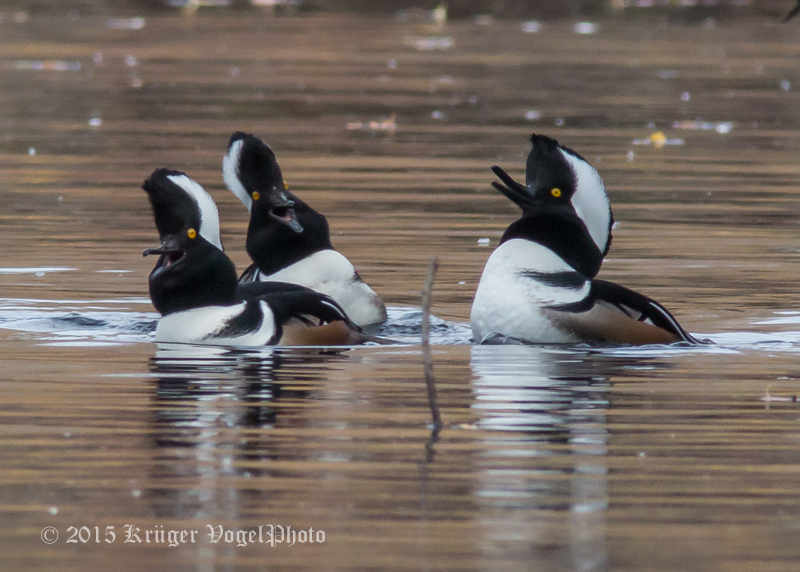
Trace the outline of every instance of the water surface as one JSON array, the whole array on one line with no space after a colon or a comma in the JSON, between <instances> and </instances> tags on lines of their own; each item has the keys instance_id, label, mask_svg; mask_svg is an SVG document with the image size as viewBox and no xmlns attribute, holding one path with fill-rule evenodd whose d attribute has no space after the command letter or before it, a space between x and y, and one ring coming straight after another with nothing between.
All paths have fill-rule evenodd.
<instances>
[{"instance_id":1,"label":"water surface","mask_svg":"<svg viewBox=\"0 0 800 572\"><path fill-rule=\"evenodd\" d=\"M800 29L754 18L704 23L608 19L592 34L574 34L572 21L544 22L541 32L524 34L521 21L455 21L440 27L382 17L312 15L280 17L254 12L199 11L195 18L148 14L142 29L109 28L106 18L34 15L22 22L2 20L0 53L0 215L3 252L0 267L0 432L0 547L6 567L17 570L259 569L612 570L794 570L798 559L800 445L797 359L800 347L798 187ZM151 341L155 315L145 285L153 262L140 254L158 241L141 183L156 166L180 168L207 187L219 205L224 245L240 269L245 267L246 210L221 184L220 163L231 132L242 129L261 135L275 148L290 187L329 218L335 244L390 306L389 332L401 345L336 349L219 349L158 346ZM490 187L492 163L521 178L531 131L549 134L583 154L602 172L619 225L601 275L658 299L692 332L717 343L703 348L476 347L469 343L468 310L484 262L518 210ZM434 289L434 367L445 428L433 436L418 344L419 295L429 257L435 253L442 263ZM206 525L237 531L273 524L325 531L325 542L270 546L209 541ZM196 543L124 543L126 523L148 530L199 530ZM89 542L66 543L70 526L90 528ZM46 546L39 535L46 525L58 529L59 541ZM105 543L106 526L115 526L116 541Z\"/></svg>"}]
</instances>

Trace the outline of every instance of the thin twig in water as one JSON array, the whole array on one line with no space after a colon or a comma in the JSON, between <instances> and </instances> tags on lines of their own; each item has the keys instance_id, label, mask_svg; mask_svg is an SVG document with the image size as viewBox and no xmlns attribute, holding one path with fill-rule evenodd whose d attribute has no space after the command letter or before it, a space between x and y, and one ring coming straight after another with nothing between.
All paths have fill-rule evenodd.
<instances>
[{"instance_id":1,"label":"thin twig in water","mask_svg":"<svg viewBox=\"0 0 800 572\"><path fill-rule=\"evenodd\" d=\"M769 409L769 403L774 402L785 402L798 403L798 395L784 396L774 396L770 394L770 389L772 384L767 386L765 391L765 395L760 398L760 400L766 402L766 408Z\"/></svg>"},{"instance_id":2,"label":"thin twig in water","mask_svg":"<svg viewBox=\"0 0 800 572\"><path fill-rule=\"evenodd\" d=\"M438 264L437 258L435 256L430 259L428 271L424 286L422 293L422 320L421 324L422 346L422 352L426 385L430 407L432 415L434 435L437 435L442 426L441 418L438 406L437 397L430 346L430 314L433 284Z\"/></svg>"}]
</instances>

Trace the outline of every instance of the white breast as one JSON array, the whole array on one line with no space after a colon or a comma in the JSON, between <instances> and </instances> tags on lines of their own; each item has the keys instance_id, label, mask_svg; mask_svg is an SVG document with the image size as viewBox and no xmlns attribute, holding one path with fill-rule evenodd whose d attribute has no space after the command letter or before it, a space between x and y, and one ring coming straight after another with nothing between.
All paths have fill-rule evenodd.
<instances>
[{"instance_id":1,"label":"white breast","mask_svg":"<svg viewBox=\"0 0 800 572\"><path fill-rule=\"evenodd\" d=\"M583 300L589 293L590 285L588 281L582 286L575 288L564 288L524 276L525 272L548 273L575 272L575 270L549 249L537 243L522 239L513 239L504 243L493 252L486 264L474 299L471 314L471 324L475 341L479 342L493 334L517 338L536 343L572 343L580 340L574 335L558 328L542 313L542 309L550 306L574 303Z\"/></svg>"},{"instance_id":2,"label":"white breast","mask_svg":"<svg viewBox=\"0 0 800 572\"><path fill-rule=\"evenodd\" d=\"M334 299L345 311L351 320L357 325L363 328L379 325L386 321L387 316L385 307L380 297L364 282L356 278L355 268L347 258L338 251L327 249L315 253L290 266L270 275L258 274L258 279L262 281L277 281L297 284L327 295Z\"/></svg>"},{"instance_id":3,"label":"white breast","mask_svg":"<svg viewBox=\"0 0 800 572\"><path fill-rule=\"evenodd\" d=\"M247 304L243 303L232 306L212 306L200 308L169 314L161 318L156 328L155 336L156 342L171 343L182 343L243 346L262 346L267 344L275 334L275 327L274 318L271 310L265 302L260 302L263 318L261 326L255 331L236 336L224 336L220 334L227 324L243 312Z\"/></svg>"}]
</instances>

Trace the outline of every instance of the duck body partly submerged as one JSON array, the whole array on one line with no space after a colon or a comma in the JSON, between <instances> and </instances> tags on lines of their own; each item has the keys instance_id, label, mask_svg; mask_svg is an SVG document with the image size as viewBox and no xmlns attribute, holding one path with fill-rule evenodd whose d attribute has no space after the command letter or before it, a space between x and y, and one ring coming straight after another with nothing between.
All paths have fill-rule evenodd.
<instances>
[{"instance_id":1,"label":"duck body partly submerged","mask_svg":"<svg viewBox=\"0 0 800 572\"><path fill-rule=\"evenodd\" d=\"M157 248L145 250L144 255L159 254L159 259L149 278L149 293L154 306L162 315L155 332L156 341L204 344L254 346L269 345L349 345L365 341L365 337L336 302L327 296L295 284L273 282L238 285L235 267L222 249L216 205L201 186L181 172L158 168L145 182L143 188L148 193L162 244Z\"/></svg>"},{"instance_id":2,"label":"duck body partly submerged","mask_svg":"<svg viewBox=\"0 0 800 572\"><path fill-rule=\"evenodd\" d=\"M599 174L581 156L548 137L535 134L532 138L533 147L526 164L526 185L519 184L498 167L492 167L504 184L493 183L495 187L523 209L522 217L510 225L502 237L500 246L491 254L482 274L471 308L471 324L475 342L520 341L530 343L549 343L605 342L637 345L676 342L698 343L665 308L650 298L619 285L595 278L610 245L613 220L610 204Z\"/></svg>"},{"instance_id":3,"label":"duck body partly submerged","mask_svg":"<svg viewBox=\"0 0 800 572\"><path fill-rule=\"evenodd\" d=\"M332 246L327 219L289 191L274 153L259 137L237 131L232 135L226 155L223 160L223 178L229 189L240 199L250 212L246 244L246 250L254 263L241 275L240 282L261 281L280 281L301 285L329 296L342 306L355 324L363 328L375 329L386 321L387 315L383 301L362 279L351 262Z\"/></svg>"}]
</instances>

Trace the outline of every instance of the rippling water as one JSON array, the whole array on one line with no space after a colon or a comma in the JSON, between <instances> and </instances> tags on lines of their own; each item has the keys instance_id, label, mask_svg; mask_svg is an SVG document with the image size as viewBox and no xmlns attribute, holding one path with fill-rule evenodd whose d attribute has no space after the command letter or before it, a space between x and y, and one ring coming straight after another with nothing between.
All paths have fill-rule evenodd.
<instances>
[{"instance_id":1,"label":"rippling water","mask_svg":"<svg viewBox=\"0 0 800 572\"><path fill-rule=\"evenodd\" d=\"M702 23L608 19L578 35L569 21L542 22L541 30L512 21L455 21L440 27L382 17L289 16L202 10L193 18L149 14L138 30L98 17L32 15L26 19L0 18L0 235L4 244L0 264L0 459L0 551L5 567L16 570L260 569L611 570L795 570L798 559L800 443L797 360L800 349L798 184L800 27L751 17ZM159 347L151 341L156 318L145 287L152 262L140 254L158 241L141 182L158 165L182 169L206 186L220 206L224 246L241 269L248 212L221 184L220 163L231 131L253 131L274 145L291 188L329 218L335 243L391 308L384 334L402 343L392 347L262 349ZM671 309L689 331L716 342L704 347L503 347L470 345L469 308L482 266L517 209L490 187L492 163L521 176L531 131L552 135L593 161L605 179L618 224L601 276L649 294ZM444 429L432 433L419 344L419 293L431 254L442 262L434 290L433 360ZM210 540L207 525L248 532L272 524L325 531L325 542L270 545ZM124 542L127 523L152 531L199 531L195 542L140 542ZM45 526L55 526L60 538L49 546L40 537Z\"/></svg>"}]
</instances>

